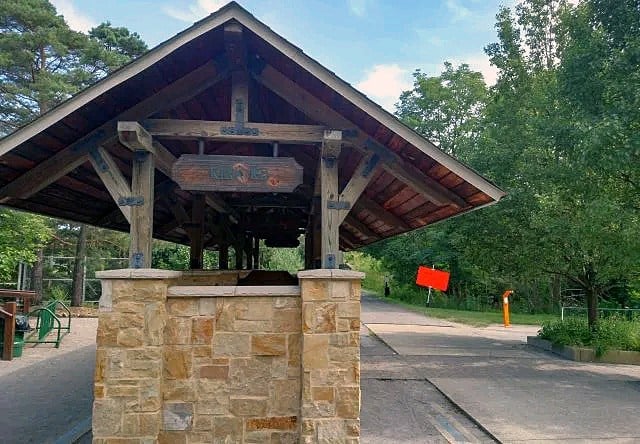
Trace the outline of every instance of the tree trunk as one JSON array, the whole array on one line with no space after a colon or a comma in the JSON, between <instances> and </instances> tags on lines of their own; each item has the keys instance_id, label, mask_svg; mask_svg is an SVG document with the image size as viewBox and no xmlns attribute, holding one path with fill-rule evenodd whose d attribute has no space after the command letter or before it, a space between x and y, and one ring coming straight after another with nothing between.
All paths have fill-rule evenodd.
<instances>
[{"instance_id":1,"label":"tree trunk","mask_svg":"<svg viewBox=\"0 0 640 444\"><path fill-rule=\"evenodd\" d=\"M44 249L40 248L37 252L37 259L33 266L32 273L33 290L36 292L34 304L38 304L42 301L43 295L43 285L44 263Z\"/></svg>"},{"instance_id":2,"label":"tree trunk","mask_svg":"<svg viewBox=\"0 0 640 444\"><path fill-rule=\"evenodd\" d=\"M586 285L585 289L588 315L588 325L591 330L595 329L598 319L598 294L596 282L596 273L592 263L587 263L584 268L584 281Z\"/></svg>"},{"instance_id":3,"label":"tree trunk","mask_svg":"<svg viewBox=\"0 0 640 444\"><path fill-rule=\"evenodd\" d=\"M84 301L83 301L85 258L86 254L87 232L86 224L81 224L76 246L76 250L72 285L71 306L80 307Z\"/></svg>"},{"instance_id":4,"label":"tree trunk","mask_svg":"<svg viewBox=\"0 0 640 444\"><path fill-rule=\"evenodd\" d=\"M598 319L598 295L594 288L592 287L586 289L586 298L588 313L588 321L589 327L592 331L596 327Z\"/></svg>"}]
</instances>

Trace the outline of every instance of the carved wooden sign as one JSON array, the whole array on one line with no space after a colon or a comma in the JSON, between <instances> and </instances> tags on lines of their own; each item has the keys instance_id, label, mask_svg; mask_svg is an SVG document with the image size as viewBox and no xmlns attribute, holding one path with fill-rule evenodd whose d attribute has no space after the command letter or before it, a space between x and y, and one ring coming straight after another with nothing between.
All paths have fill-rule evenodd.
<instances>
[{"instance_id":1,"label":"carved wooden sign","mask_svg":"<svg viewBox=\"0 0 640 444\"><path fill-rule=\"evenodd\" d=\"M172 171L173 180L184 190L232 192L255 192L259 193L280 192L292 192L303 180L303 168L292 157L266 157L215 155L188 155L183 155L174 163Z\"/></svg>"}]
</instances>

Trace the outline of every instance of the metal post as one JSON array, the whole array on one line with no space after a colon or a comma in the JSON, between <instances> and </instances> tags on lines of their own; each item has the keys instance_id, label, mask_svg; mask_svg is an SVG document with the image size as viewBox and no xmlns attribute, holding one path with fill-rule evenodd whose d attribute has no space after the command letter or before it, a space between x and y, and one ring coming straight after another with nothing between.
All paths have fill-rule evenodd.
<instances>
[{"instance_id":1,"label":"metal post","mask_svg":"<svg viewBox=\"0 0 640 444\"><path fill-rule=\"evenodd\" d=\"M510 327L510 323L509 302L509 297L513 292L513 290L508 290L503 293L502 297L503 301L503 316L504 326L505 328Z\"/></svg>"}]
</instances>

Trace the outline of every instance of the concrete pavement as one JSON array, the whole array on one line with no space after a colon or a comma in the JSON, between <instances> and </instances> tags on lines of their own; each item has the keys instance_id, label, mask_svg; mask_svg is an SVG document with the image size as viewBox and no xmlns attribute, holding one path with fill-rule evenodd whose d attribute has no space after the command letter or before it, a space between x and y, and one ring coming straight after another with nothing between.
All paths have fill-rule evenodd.
<instances>
[{"instance_id":1,"label":"concrete pavement","mask_svg":"<svg viewBox=\"0 0 640 444\"><path fill-rule=\"evenodd\" d=\"M640 428L637 417L640 406L640 368L633 366L580 363L563 360L553 355L532 350L525 345L527 334L535 334L537 327L516 327L508 330L501 327L474 328L441 321L410 312L398 306L365 297L363 301L362 322L395 351L398 355L368 363L363 355L363 368L368 367L370 374L394 374L398 377L428 380L497 439L505 443L580 443L612 442L623 443L640 443Z\"/></svg>"},{"instance_id":2,"label":"concrete pavement","mask_svg":"<svg viewBox=\"0 0 640 444\"><path fill-rule=\"evenodd\" d=\"M80 422L91 415L93 396L93 373L95 365L95 343L97 319L85 318L73 318L71 328L71 333L64 338L58 350L50 344L25 347L22 357L9 361L0 361L0 441L4 444L20 444L29 443L40 444L53 443Z\"/></svg>"}]
</instances>

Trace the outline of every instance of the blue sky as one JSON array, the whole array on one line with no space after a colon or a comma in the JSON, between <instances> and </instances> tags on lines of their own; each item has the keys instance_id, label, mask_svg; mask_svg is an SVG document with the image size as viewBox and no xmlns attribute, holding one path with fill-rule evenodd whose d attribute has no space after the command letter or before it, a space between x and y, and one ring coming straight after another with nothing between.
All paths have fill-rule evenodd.
<instances>
[{"instance_id":1,"label":"blue sky","mask_svg":"<svg viewBox=\"0 0 640 444\"><path fill-rule=\"evenodd\" d=\"M495 73L483 51L484 46L495 41L494 18L501 4L512 5L514 0L244 0L237 2L277 32L345 80L391 111L401 91L411 88L413 70L419 69L430 74L439 74L445 60L458 64L464 62L483 73L488 84L495 82ZM228 2L224 0L51 0L73 29L85 31L105 20L136 32L152 47L169 38Z\"/></svg>"}]
</instances>

